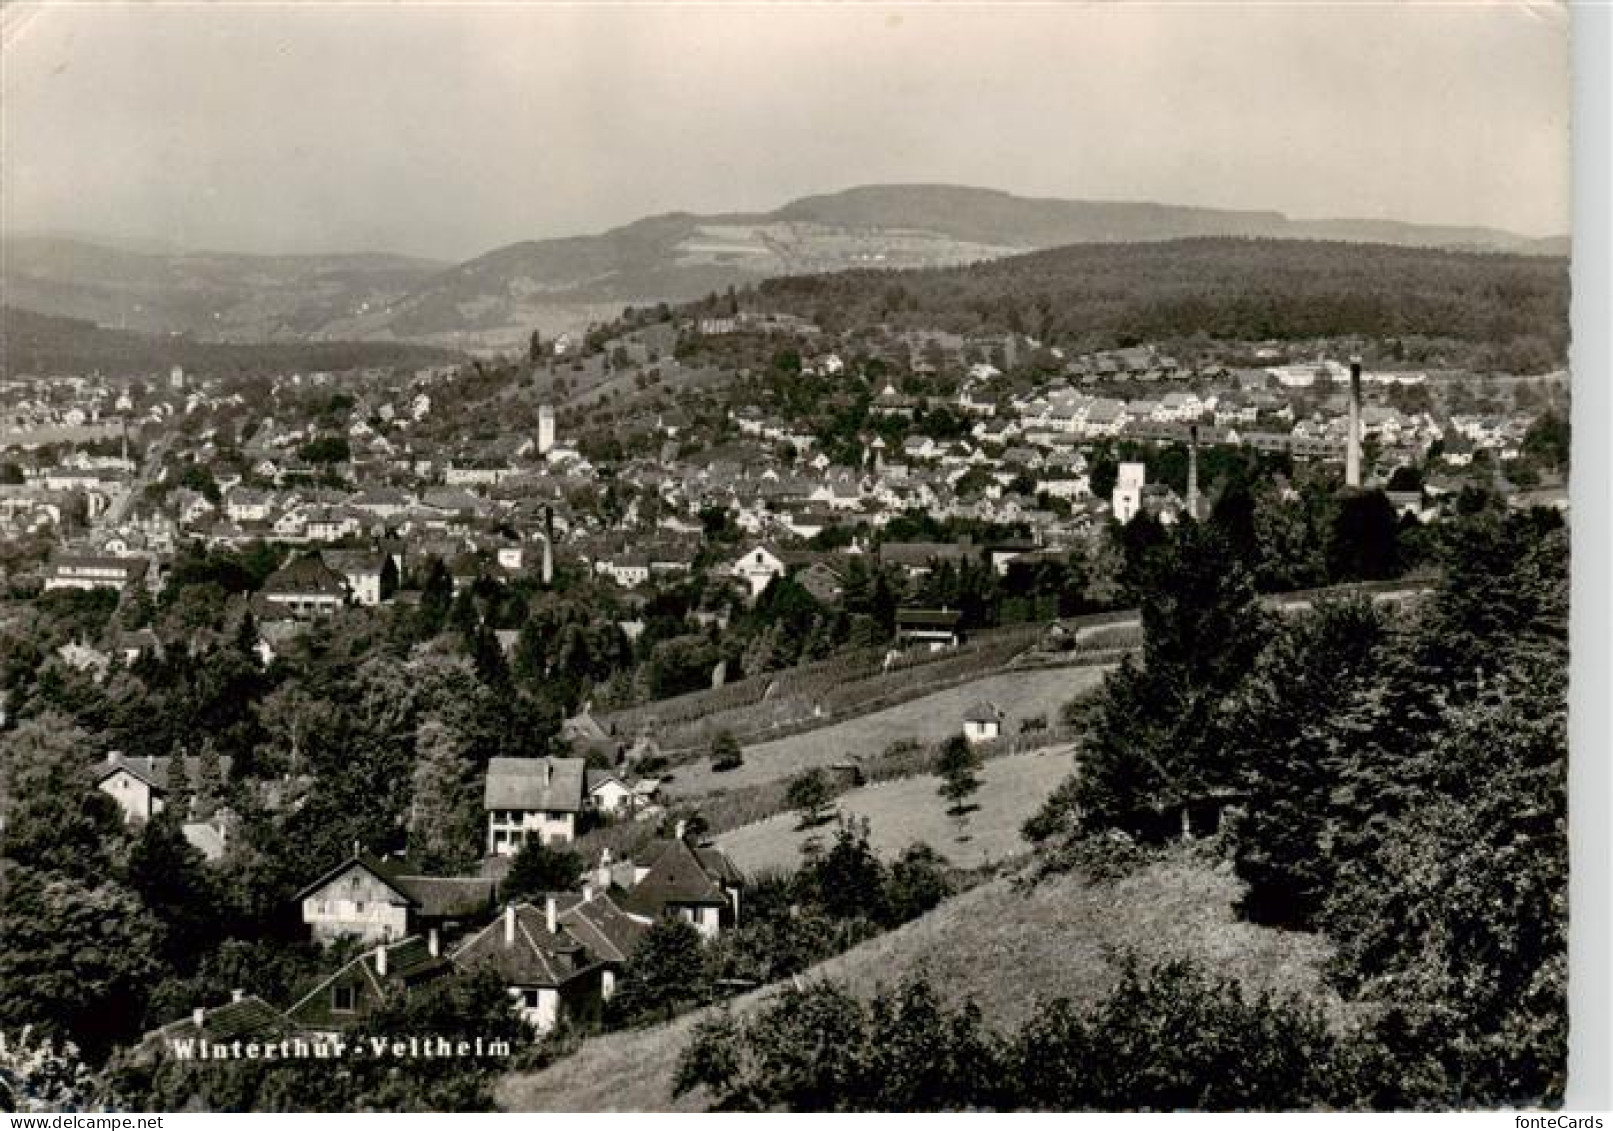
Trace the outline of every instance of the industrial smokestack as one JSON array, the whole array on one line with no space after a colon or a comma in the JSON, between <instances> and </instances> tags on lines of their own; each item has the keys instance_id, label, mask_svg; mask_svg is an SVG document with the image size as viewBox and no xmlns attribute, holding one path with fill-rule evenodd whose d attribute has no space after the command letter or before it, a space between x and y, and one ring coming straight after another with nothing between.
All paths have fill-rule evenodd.
<instances>
[{"instance_id":1,"label":"industrial smokestack","mask_svg":"<svg viewBox=\"0 0 1613 1131\"><path fill-rule=\"evenodd\" d=\"M1347 487L1359 488L1361 484L1361 431L1360 408L1361 362L1358 356L1352 358L1350 364L1350 382L1348 412L1348 428L1345 481Z\"/></svg>"},{"instance_id":2,"label":"industrial smokestack","mask_svg":"<svg viewBox=\"0 0 1613 1131\"><path fill-rule=\"evenodd\" d=\"M1198 438L1198 425L1193 423L1190 428L1189 458L1187 492L1187 507L1189 515L1196 521L1199 517L1200 501L1197 458Z\"/></svg>"},{"instance_id":3,"label":"industrial smokestack","mask_svg":"<svg viewBox=\"0 0 1613 1131\"><path fill-rule=\"evenodd\" d=\"M552 546L554 534L554 516L552 507L545 507L545 523L542 568L542 583L546 588L552 584L553 574L553 563Z\"/></svg>"}]
</instances>

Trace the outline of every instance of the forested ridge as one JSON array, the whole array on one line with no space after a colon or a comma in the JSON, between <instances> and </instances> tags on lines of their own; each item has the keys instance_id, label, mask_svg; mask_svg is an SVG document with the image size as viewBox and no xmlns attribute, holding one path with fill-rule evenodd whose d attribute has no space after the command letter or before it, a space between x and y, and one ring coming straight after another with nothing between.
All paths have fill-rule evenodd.
<instances>
[{"instance_id":1,"label":"forested ridge","mask_svg":"<svg viewBox=\"0 0 1613 1131\"><path fill-rule=\"evenodd\" d=\"M1447 251L1315 241L1205 238L1152 243L1075 245L955 268L897 272L866 270L768 280L741 295L744 306L800 314L833 331L882 323L960 332L1026 332L1052 345L1110 346L1202 336L1218 340L1308 339L1359 336L1384 339L1418 336L1448 339L1483 348L1476 360L1498 369L1535 370L1564 362L1568 338L1568 262L1565 258Z\"/></svg>"},{"instance_id":2,"label":"forested ridge","mask_svg":"<svg viewBox=\"0 0 1613 1131\"><path fill-rule=\"evenodd\" d=\"M246 343L205 341L188 334L160 335L108 328L78 319L48 315L13 306L0 307L0 376L101 372L117 376L164 373L174 364L207 375L261 374L270 375L297 370L340 370L371 366L440 364L457 356L438 348L398 342L287 341Z\"/></svg>"}]
</instances>

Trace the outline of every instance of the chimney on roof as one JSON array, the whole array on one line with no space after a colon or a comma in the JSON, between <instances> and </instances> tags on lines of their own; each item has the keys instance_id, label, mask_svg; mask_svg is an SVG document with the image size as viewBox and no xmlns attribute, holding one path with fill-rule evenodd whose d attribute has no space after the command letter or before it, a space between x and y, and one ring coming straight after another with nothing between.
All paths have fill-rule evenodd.
<instances>
[{"instance_id":1,"label":"chimney on roof","mask_svg":"<svg viewBox=\"0 0 1613 1131\"><path fill-rule=\"evenodd\" d=\"M116 750L108 750L106 758L108 764L115 764L118 760L120 756L120 752Z\"/></svg>"},{"instance_id":2,"label":"chimney on roof","mask_svg":"<svg viewBox=\"0 0 1613 1131\"><path fill-rule=\"evenodd\" d=\"M1351 357L1348 417L1348 433L1346 457L1346 486L1359 488L1361 484L1361 431L1360 408L1361 362L1359 356Z\"/></svg>"},{"instance_id":3,"label":"chimney on roof","mask_svg":"<svg viewBox=\"0 0 1613 1131\"><path fill-rule=\"evenodd\" d=\"M558 929L557 916L557 900L553 894L549 894L546 898L545 908L546 924L547 931L552 935L557 933Z\"/></svg>"},{"instance_id":4,"label":"chimney on roof","mask_svg":"<svg viewBox=\"0 0 1613 1131\"><path fill-rule=\"evenodd\" d=\"M684 840L687 826L686 820L680 819L675 823L674 830L674 839L680 841Z\"/></svg>"},{"instance_id":5,"label":"chimney on roof","mask_svg":"<svg viewBox=\"0 0 1613 1131\"><path fill-rule=\"evenodd\" d=\"M435 926L428 930L427 944L429 953L431 957L435 958L440 956L440 938L438 930Z\"/></svg>"},{"instance_id":6,"label":"chimney on roof","mask_svg":"<svg viewBox=\"0 0 1613 1131\"><path fill-rule=\"evenodd\" d=\"M361 840L355 839L352 843L352 853L355 858L361 854Z\"/></svg>"},{"instance_id":7,"label":"chimney on roof","mask_svg":"<svg viewBox=\"0 0 1613 1131\"><path fill-rule=\"evenodd\" d=\"M383 978L388 975L389 962L388 957L388 945L384 942L377 950L375 964L377 974Z\"/></svg>"},{"instance_id":8,"label":"chimney on roof","mask_svg":"<svg viewBox=\"0 0 1613 1131\"><path fill-rule=\"evenodd\" d=\"M192 1022L196 1028L200 1029L204 1027L205 1017L205 1008L201 1006L195 1006L192 1012Z\"/></svg>"},{"instance_id":9,"label":"chimney on roof","mask_svg":"<svg viewBox=\"0 0 1613 1131\"><path fill-rule=\"evenodd\" d=\"M516 916L514 903L506 904L504 919L504 927L505 943L507 947L513 947L516 933Z\"/></svg>"},{"instance_id":10,"label":"chimney on roof","mask_svg":"<svg viewBox=\"0 0 1613 1131\"><path fill-rule=\"evenodd\" d=\"M237 988L231 990L231 999L233 1003L238 1003L244 1000L245 996L245 990Z\"/></svg>"},{"instance_id":11,"label":"chimney on roof","mask_svg":"<svg viewBox=\"0 0 1613 1131\"><path fill-rule=\"evenodd\" d=\"M593 880L583 882L582 890L583 902L591 902L594 897L596 890Z\"/></svg>"}]
</instances>

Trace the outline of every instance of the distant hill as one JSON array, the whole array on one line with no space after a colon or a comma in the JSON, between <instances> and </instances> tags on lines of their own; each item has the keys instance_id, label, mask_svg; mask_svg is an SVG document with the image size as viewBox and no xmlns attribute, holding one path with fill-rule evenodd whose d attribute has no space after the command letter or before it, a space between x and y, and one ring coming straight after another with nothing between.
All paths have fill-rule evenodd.
<instances>
[{"instance_id":1,"label":"distant hill","mask_svg":"<svg viewBox=\"0 0 1613 1131\"><path fill-rule=\"evenodd\" d=\"M858 228L914 228L946 234L957 240L1033 249L1080 243L1146 242L1201 236L1240 236L1258 238L1317 239L1528 254L1567 255L1567 238L1536 239L1488 228L1439 226L1375 220L1291 220L1279 212L1212 209L1139 202L1103 202L1026 198L994 190L941 185L863 186L832 194L803 198L776 211L772 217Z\"/></svg>"},{"instance_id":2,"label":"distant hill","mask_svg":"<svg viewBox=\"0 0 1613 1131\"><path fill-rule=\"evenodd\" d=\"M240 374L332 370L378 366L439 364L456 356L445 350L411 343L285 341L269 343L204 342L185 335L158 335L102 328L88 322L3 305L0 309L0 377L100 372L110 376L161 375L175 364L202 375Z\"/></svg>"},{"instance_id":3,"label":"distant hill","mask_svg":"<svg viewBox=\"0 0 1613 1131\"><path fill-rule=\"evenodd\" d=\"M1069 244L1136 243L1211 236L1329 240L1528 254L1566 255L1567 239L1535 240L1500 231L1361 220L1294 221L1277 212L1217 210L1163 204L1032 199L993 190L943 185L881 185L801 198L771 212L701 215L677 213L646 218L602 233L511 244L452 267L389 256L270 257L150 254L55 237L15 239L6 243L4 283L7 303L133 328L176 329L239 339L295 338L404 339L468 348L519 346L534 327L552 333L619 313L622 306L684 301L772 277L868 268L887 270L959 265Z\"/></svg>"},{"instance_id":4,"label":"distant hill","mask_svg":"<svg viewBox=\"0 0 1613 1131\"><path fill-rule=\"evenodd\" d=\"M488 344L513 344L565 308L597 317L625 305L683 301L766 278L868 268L887 270L961 265L1063 245L1133 243L1213 236L1370 242L1404 246L1554 255L1566 254L1567 240L1534 240L1501 231L1353 220L1293 221L1275 212L1213 210L1158 204L1029 199L998 191L938 185L867 186L798 200L769 213L712 215L673 214L649 218L598 235L512 244L435 275L389 309L341 324L344 332L457 342L466 335Z\"/></svg>"},{"instance_id":5,"label":"distant hill","mask_svg":"<svg viewBox=\"0 0 1613 1131\"><path fill-rule=\"evenodd\" d=\"M5 304L95 322L108 327L149 332L187 332L215 339L241 341L296 340L317 336L326 324L386 306L441 269L441 263L383 254L268 256L202 252L168 252L109 245L74 236L8 236L0 248L0 288Z\"/></svg>"}]
</instances>

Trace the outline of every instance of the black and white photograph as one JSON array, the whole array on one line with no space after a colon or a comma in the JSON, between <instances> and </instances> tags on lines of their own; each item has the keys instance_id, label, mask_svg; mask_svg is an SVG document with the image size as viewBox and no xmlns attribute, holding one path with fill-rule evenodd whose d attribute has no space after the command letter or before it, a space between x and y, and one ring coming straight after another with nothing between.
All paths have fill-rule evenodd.
<instances>
[{"instance_id":1,"label":"black and white photograph","mask_svg":"<svg viewBox=\"0 0 1613 1131\"><path fill-rule=\"evenodd\" d=\"M1568 940L1595 916L1571 834L1608 826L1605 799L1570 792L1570 560L1580 570L1575 402L1609 370L1582 365L1574 47L1585 13L1566 3L50 3L0 9L0 1113L37 1115L308 1112L1558 1112L1594 1068L1569 1047L1607 1019L1569 1000L1608 959ZM1575 728L1574 772L1607 753Z\"/></svg>"}]
</instances>

